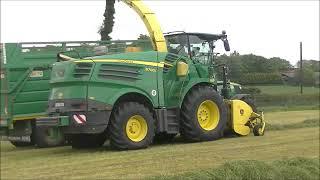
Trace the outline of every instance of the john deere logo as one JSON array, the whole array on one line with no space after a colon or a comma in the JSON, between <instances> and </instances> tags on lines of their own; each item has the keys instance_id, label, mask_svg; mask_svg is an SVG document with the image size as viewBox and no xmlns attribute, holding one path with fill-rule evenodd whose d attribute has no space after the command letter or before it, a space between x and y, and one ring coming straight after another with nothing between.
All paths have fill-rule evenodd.
<instances>
[{"instance_id":1,"label":"john deere logo","mask_svg":"<svg viewBox=\"0 0 320 180\"><path fill-rule=\"evenodd\" d=\"M243 115L244 114L244 110L242 109L240 109L240 114Z\"/></svg>"}]
</instances>

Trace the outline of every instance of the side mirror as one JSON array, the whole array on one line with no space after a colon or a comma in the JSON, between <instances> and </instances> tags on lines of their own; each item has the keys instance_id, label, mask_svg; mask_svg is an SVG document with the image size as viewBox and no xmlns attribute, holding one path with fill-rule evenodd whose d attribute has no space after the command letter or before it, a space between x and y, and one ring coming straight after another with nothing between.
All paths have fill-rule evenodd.
<instances>
[{"instance_id":1,"label":"side mirror","mask_svg":"<svg viewBox=\"0 0 320 180\"><path fill-rule=\"evenodd\" d=\"M228 38L227 40L226 38L222 40L224 44L224 47L226 51L230 51L230 46L229 45Z\"/></svg>"},{"instance_id":2,"label":"side mirror","mask_svg":"<svg viewBox=\"0 0 320 180\"><path fill-rule=\"evenodd\" d=\"M186 76L188 73L189 67L187 63L181 61L177 62L177 64L176 75L180 77Z\"/></svg>"}]
</instances>

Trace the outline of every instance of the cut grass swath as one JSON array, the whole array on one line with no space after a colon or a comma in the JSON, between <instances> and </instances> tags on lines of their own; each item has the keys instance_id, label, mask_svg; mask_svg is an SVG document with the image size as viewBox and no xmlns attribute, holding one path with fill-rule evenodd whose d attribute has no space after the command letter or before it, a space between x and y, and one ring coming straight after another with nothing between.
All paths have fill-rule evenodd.
<instances>
[{"instance_id":1,"label":"cut grass swath","mask_svg":"<svg viewBox=\"0 0 320 180\"><path fill-rule=\"evenodd\" d=\"M262 162L264 161L248 160L234 161L228 162L221 166L217 168L195 171L179 175L171 176L160 176L149 178L147 179L158 180L165 180L182 179L186 180L199 179L205 179L226 180L230 179L245 180L266 179L270 180L287 179L306 179L310 180L315 179L319 179L319 159L317 158L312 159L306 158L291 158L293 159L280 160L274 161L270 163Z\"/></svg>"}]
</instances>

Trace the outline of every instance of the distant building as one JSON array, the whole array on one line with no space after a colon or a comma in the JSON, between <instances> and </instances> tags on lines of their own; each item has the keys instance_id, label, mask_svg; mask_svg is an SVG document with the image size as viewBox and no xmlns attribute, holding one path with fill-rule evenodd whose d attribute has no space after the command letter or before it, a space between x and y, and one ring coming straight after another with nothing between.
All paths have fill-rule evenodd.
<instances>
[{"instance_id":1,"label":"distant building","mask_svg":"<svg viewBox=\"0 0 320 180\"><path fill-rule=\"evenodd\" d=\"M298 82L298 81L295 76L298 69L299 68L291 68L291 69L284 71L280 72L282 80L286 83L293 84L297 84Z\"/></svg>"}]
</instances>

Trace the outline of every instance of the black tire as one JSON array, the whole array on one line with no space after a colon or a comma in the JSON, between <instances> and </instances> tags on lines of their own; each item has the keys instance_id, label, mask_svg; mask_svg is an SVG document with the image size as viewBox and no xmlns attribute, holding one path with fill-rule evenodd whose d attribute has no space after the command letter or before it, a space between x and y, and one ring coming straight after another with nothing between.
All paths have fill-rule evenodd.
<instances>
[{"instance_id":1,"label":"black tire","mask_svg":"<svg viewBox=\"0 0 320 180\"><path fill-rule=\"evenodd\" d=\"M34 139L36 146L40 148L53 147L63 145L65 141L65 138L61 130L57 128L41 126L38 126L33 129ZM55 137L53 137L51 136L49 131L52 131L50 130L55 131L56 134Z\"/></svg>"},{"instance_id":2,"label":"black tire","mask_svg":"<svg viewBox=\"0 0 320 180\"><path fill-rule=\"evenodd\" d=\"M10 143L16 147L25 147L32 146L35 144L32 142L22 142L10 141Z\"/></svg>"},{"instance_id":3,"label":"black tire","mask_svg":"<svg viewBox=\"0 0 320 180\"><path fill-rule=\"evenodd\" d=\"M152 114L148 108L143 105L136 102L127 102L121 104L116 108L112 114L110 123L108 127L110 134L110 144L113 148L121 150L134 149L139 149L148 147L152 143L155 132L155 121ZM146 133L143 139L139 141L134 141L129 138L126 131L127 123L129 119L137 115L143 118L146 125Z\"/></svg>"},{"instance_id":4,"label":"black tire","mask_svg":"<svg viewBox=\"0 0 320 180\"><path fill-rule=\"evenodd\" d=\"M24 142L14 141L10 141L10 143L16 147L23 147L34 146L35 144L35 139L34 141L35 137L34 129L33 127L35 126L32 126L32 132L30 136L30 142Z\"/></svg>"},{"instance_id":5,"label":"black tire","mask_svg":"<svg viewBox=\"0 0 320 180\"><path fill-rule=\"evenodd\" d=\"M253 112L257 112L256 113L258 112L257 107L253 99L249 97L243 97L241 100L245 102L252 108Z\"/></svg>"},{"instance_id":6,"label":"black tire","mask_svg":"<svg viewBox=\"0 0 320 180\"><path fill-rule=\"evenodd\" d=\"M159 133L155 135L154 140L156 142L161 143L166 142L170 142L177 136L176 132L175 134Z\"/></svg>"},{"instance_id":7,"label":"black tire","mask_svg":"<svg viewBox=\"0 0 320 180\"><path fill-rule=\"evenodd\" d=\"M107 137L106 137L105 133L100 133L102 134L75 134L70 136L71 142L71 144L72 148L76 149L91 148L97 148L103 146L103 145L105 142Z\"/></svg>"},{"instance_id":8,"label":"black tire","mask_svg":"<svg viewBox=\"0 0 320 180\"><path fill-rule=\"evenodd\" d=\"M262 127L262 125L260 124L258 124L253 127L253 132L254 136L263 136L264 135L264 131L261 131Z\"/></svg>"},{"instance_id":9,"label":"black tire","mask_svg":"<svg viewBox=\"0 0 320 180\"><path fill-rule=\"evenodd\" d=\"M224 102L222 97L211 87L207 86L198 86L191 90L187 95L182 105L181 114L181 129L180 129L182 137L183 137L187 140L192 141L204 141L215 140L221 138L223 134L227 121L227 108ZM197 111L199 107L202 102L207 101L205 100L209 100L216 104L219 110L220 117L218 123L214 129L210 130L206 130L201 127L198 121L197 116Z\"/></svg>"}]
</instances>

